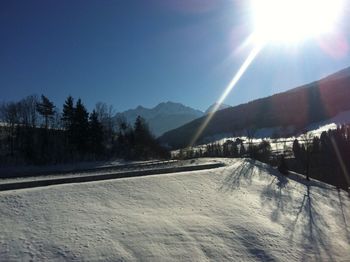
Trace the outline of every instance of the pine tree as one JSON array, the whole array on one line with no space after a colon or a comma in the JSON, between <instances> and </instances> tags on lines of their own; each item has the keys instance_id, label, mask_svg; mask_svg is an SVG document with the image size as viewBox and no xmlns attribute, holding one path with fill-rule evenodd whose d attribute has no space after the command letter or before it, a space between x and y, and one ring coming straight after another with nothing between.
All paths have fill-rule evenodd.
<instances>
[{"instance_id":1,"label":"pine tree","mask_svg":"<svg viewBox=\"0 0 350 262\"><path fill-rule=\"evenodd\" d=\"M299 161L301 156L301 148L298 140L296 138L293 142L292 151L293 149L294 156L297 161Z\"/></svg>"},{"instance_id":2,"label":"pine tree","mask_svg":"<svg viewBox=\"0 0 350 262\"><path fill-rule=\"evenodd\" d=\"M146 146L153 138L148 126L145 120L140 116L138 116L135 122L134 127L135 136L136 142L137 143L141 145L145 145Z\"/></svg>"},{"instance_id":3,"label":"pine tree","mask_svg":"<svg viewBox=\"0 0 350 262\"><path fill-rule=\"evenodd\" d=\"M150 133L147 125L144 119L140 116L138 116L134 124L134 129L135 147L135 151L136 155L142 158L147 158L150 152L150 147L149 149L150 141Z\"/></svg>"},{"instance_id":4,"label":"pine tree","mask_svg":"<svg viewBox=\"0 0 350 262\"><path fill-rule=\"evenodd\" d=\"M74 100L72 96L68 96L63 106L63 111L61 120L63 121L63 124L66 130L71 130L74 119L74 110L75 112L74 104Z\"/></svg>"},{"instance_id":5,"label":"pine tree","mask_svg":"<svg viewBox=\"0 0 350 262\"><path fill-rule=\"evenodd\" d=\"M89 114L82 102L81 99L78 99L76 105L74 112L72 128L73 144L76 144L75 145L77 149L80 153L85 153L87 149L89 130L89 124L88 120Z\"/></svg>"},{"instance_id":6,"label":"pine tree","mask_svg":"<svg viewBox=\"0 0 350 262\"><path fill-rule=\"evenodd\" d=\"M102 124L98 121L98 116L95 110L92 110L94 111L90 114L89 121L89 133L90 151L96 155L97 154L101 153L103 147L102 142L103 144L103 128Z\"/></svg>"}]
</instances>

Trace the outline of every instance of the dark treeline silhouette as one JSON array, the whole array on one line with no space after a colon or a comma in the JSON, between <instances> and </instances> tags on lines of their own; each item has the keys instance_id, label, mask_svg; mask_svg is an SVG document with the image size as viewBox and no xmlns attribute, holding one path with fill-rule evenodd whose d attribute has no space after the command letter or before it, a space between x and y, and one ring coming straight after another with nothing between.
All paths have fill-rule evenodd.
<instances>
[{"instance_id":1,"label":"dark treeline silhouette","mask_svg":"<svg viewBox=\"0 0 350 262\"><path fill-rule=\"evenodd\" d=\"M304 174L308 180L311 177L342 188L347 189L350 185L350 179L349 175L350 165L350 125L342 125L335 129L322 132L320 137L303 136L298 140L297 138L293 144L293 151L295 159L290 163L289 168Z\"/></svg>"},{"instance_id":2,"label":"dark treeline silhouette","mask_svg":"<svg viewBox=\"0 0 350 262\"><path fill-rule=\"evenodd\" d=\"M31 95L17 102L4 102L0 107L0 164L54 164L68 162L98 160L116 157L130 159L169 158L169 153L160 146L149 130L147 123L139 116L133 126L122 119L115 119L112 108L103 103L97 103L95 108L90 114L80 98L75 102L73 97L69 96L64 103L62 112L45 96Z\"/></svg>"},{"instance_id":3,"label":"dark treeline silhouette","mask_svg":"<svg viewBox=\"0 0 350 262\"><path fill-rule=\"evenodd\" d=\"M207 157L225 157L240 158L247 157L255 159L265 163L272 163L272 155L271 146L268 140L264 140L259 143L252 143L251 141L246 145L243 140L239 138L234 140L227 140L224 144L216 143L212 143L208 144L204 147L197 150L191 148L183 149L179 150L178 158L184 158Z\"/></svg>"}]
</instances>

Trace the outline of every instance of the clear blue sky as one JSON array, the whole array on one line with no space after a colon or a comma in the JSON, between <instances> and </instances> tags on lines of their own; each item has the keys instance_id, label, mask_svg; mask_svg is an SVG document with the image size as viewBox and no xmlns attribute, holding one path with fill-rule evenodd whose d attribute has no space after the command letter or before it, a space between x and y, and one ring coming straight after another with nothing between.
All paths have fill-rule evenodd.
<instances>
[{"instance_id":1,"label":"clear blue sky","mask_svg":"<svg viewBox=\"0 0 350 262\"><path fill-rule=\"evenodd\" d=\"M252 30L247 1L213 0L94 0L52 0L32 1L2 0L0 4L0 77L1 100L17 100L29 94L45 94L60 107L69 93L74 97L80 97L91 111L96 102L101 101L112 104L118 112L141 105L148 107L155 106L158 102L169 101L180 102L189 106L203 110L218 99L233 75L249 52L249 47L239 48ZM350 65L350 22L347 17L342 22L335 37L317 41L310 40L293 49L282 46L270 45L264 49L224 103L233 105L286 90L320 78Z\"/></svg>"}]
</instances>

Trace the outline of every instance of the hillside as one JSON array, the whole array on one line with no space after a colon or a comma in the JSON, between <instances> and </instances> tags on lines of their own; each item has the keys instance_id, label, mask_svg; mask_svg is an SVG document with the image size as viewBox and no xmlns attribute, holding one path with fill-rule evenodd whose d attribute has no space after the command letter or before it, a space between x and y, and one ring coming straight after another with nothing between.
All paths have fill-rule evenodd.
<instances>
[{"instance_id":1,"label":"hillside","mask_svg":"<svg viewBox=\"0 0 350 262\"><path fill-rule=\"evenodd\" d=\"M264 128L293 126L295 131L302 130L311 124L329 119L341 113L350 109L350 68L348 68L325 78L319 81L268 97L252 101L248 103L218 111L197 141L199 142L207 137L223 134L231 134L248 129L254 130ZM206 117L202 117L174 130L169 131L160 137L160 141L174 148L178 148L188 146L197 131Z\"/></svg>"},{"instance_id":2,"label":"hillside","mask_svg":"<svg viewBox=\"0 0 350 262\"><path fill-rule=\"evenodd\" d=\"M350 237L350 201L347 193L316 181L306 182L297 175L291 175L288 179L266 165L254 161L241 159L223 160L229 166L208 171L200 171L76 184L60 185L41 188L0 192L0 258L5 261L132 261L138 260L149 261L350 261Z\"/></svg>"},{"instance_id":3,"label":"hillside","mask_svg":"<svg viewBox=\"0 0 350 262\"><path fill-rule=\"evenodd\" d=\"M147 108L140 106L134 109L132 109L119 113L117 113L116 117L123 117L130 123L134 123L137 117L137 116L141 116L147 121L152 132L157 136L162 134L167 131L171 130L200 117L203 116L203 112L199 111L183 105L179 103L169 102L161 103L153 108Z\"/></svg>"},{"instance_id":4,"label":"hillside","mask_svg":"<svg viewBox=\"0 0 350 262\"><path fill-rule=\"evenodd\" d=\"M219 105L219 107L217 102L215 103L208 107L208 108L205 112L206 115L212 112L217 107L216 111L217 110L218 111L228 108L232 107L230 105L222 104Z\"/></svg>"}]
</instances>

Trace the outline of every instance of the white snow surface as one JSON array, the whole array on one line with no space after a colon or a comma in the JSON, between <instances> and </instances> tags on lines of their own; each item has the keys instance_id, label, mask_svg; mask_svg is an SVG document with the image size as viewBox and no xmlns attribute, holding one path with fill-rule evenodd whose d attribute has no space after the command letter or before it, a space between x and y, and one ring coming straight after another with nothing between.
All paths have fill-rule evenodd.
<instances>
[{"instance_id":1,"label":"white snow surface","mask_svg":"<svg viewBox=\"0 0 350 262\"><path fill-rule=\"evenodd\" d=\"M297 175L283 176L273 169L262 163L246 159L222 160L228 163L226 167L209 170L101 181L78 184L69 184L29 189L0 192L0 261L185 261L350 261L350 200L347 193L317 181L306 182Z\"/></svg>"}]
</instances>

